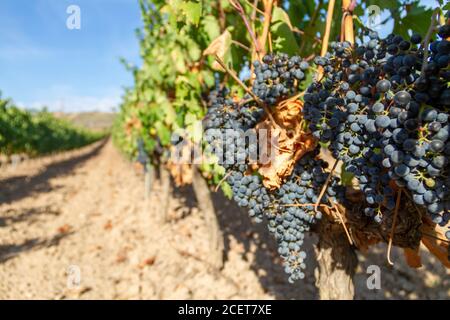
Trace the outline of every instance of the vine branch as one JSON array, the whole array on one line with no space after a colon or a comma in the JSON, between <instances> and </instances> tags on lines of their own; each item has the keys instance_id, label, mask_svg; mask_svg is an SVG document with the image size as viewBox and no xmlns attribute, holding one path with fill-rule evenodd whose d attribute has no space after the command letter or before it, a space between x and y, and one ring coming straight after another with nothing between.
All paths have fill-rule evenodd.
<instances>
[{"instance_id":1,"label":"vine branch","mask_svg":"<svg viewBox=\"0 0 450 320\"><path fill-rule=\"evenodd\" d=\"M272 17L273 4L273 0L266 0L264 3L264 11L265 9L264 16L264 21L263 30L261 38L261 47L264 53L265 51L265 47L267 40Z\"/></svg>"},{"instance_id":2,"label":"vine branch","mask_svg":"<svg viewBox=\"0 0 450 320\"><path fill-rule=\"evenodd\" d=\"M250 25L250 24L246 16L245 11L238 0L229 0L230 3L233 7L238 13L241 17L247 29L254 44L256 52L257 52L258 56L260 56L261 50L259 43L257 39L254 31Z\"/></svg>"}]
</instances>

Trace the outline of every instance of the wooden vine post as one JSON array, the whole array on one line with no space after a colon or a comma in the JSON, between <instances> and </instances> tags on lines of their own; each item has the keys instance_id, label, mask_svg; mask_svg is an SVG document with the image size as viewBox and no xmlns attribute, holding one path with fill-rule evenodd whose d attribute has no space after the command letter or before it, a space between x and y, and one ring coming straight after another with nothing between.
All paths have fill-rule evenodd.
<instances>
[{"instance_id":1,"label":"wooden vine post","mask_svg":"<svg viewBox=\"0 0 450 320\"><path fill-rule=\"evenodd\" d=\"M144 177L144 196L146 201L150 200L150 196L152 188L155 172L154 173L154 168L150 163L146 163L144 167L144 172L145 176Z\"/></svg>"},{"instance_id":2,"label":"wooden vine post","mask_svg":"<svg viewBox=\"0 0 450 320\"><path fill-rule=\"evenodd\" d=\"M159 217L162 223L166 223L169 220L167 216L169 207L169 201L171 194L172 189L171 184L171 177L169 172L162 166L160 166L159 171L159 175L161 188L162 202L162 206Z\"/></svg>"},{"instance_id":3,"label":"wooden vine post","mask_svg":"<svg viewBox=\"0 0 450 320\"><path fill-rule=\"evenodd\" d=\"M196 166L193 166L193 174L192 183L193 187L200 211L202 212L205 219L206 225L209 230L209 254L208 259L211 266L217 269L222 269L224 262L223 256L224 254L224 244L223 237L213 203L210 190L207 183Z\"/></svg>"},{"instance_id":4,"label":"wooden vine post","mask_svg":"<svg viewBox=\"0 0 450 320\"><path fill-rule=\"evenodd\" d=\"M357 257L354 249L348 238L342 223L325 214L324 217L317 227L317 232L319 237L319 241L316 250L318 267L315 271L316 281L316 285L319 290L320 299L354 299L354 287L353 278L356 271L357 263ZM341 40L348 41L353 44L354 40L353 31L352 0L343 0L342 4L343 14ZM334 8L334 1L330 1L328 9L326 29L324 35L324 39L322 49L322 57L327 51L330 32L329 31L333 15Z\"/></svg>"}]
</instances>

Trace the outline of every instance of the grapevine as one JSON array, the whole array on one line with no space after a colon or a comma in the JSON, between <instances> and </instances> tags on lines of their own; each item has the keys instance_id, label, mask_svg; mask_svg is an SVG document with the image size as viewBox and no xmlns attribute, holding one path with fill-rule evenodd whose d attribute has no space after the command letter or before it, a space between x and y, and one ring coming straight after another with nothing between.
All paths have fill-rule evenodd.
<instances>
[{"instance_id":1,"label":"grapevine","mask_svg":"<svg viewBox=\"0 0 450 320\"><path fill-rule=\"evenodd\" d=\"M304 22L292 13L300 5L293 2L283 8L276 0L253 4L234 1L223 3L184 1L191 6L175 6L156 1L153 8L142 5L145 25L141 46L145 54L143 68L133 69L136 87L127 91L115 132L116 143L131 157L135 157L145 149L153 162L168 167L178 184L191 182L184 175L191 171L191 164L173 171L174 164L170 159L171 152L183 139L205 152L206 157L217 160L198 166L210 186L219 187L257 222L265 223L277 242L278 250L290 283L304 278L306 254L302 248L305 233L323 230L324 225L338 225L352 249L365 249L378 242L388 243L388 257L392 245L404 248L406 256L418 259L417 251L421 241L446 266L450 265L448 255L450 207L448 98L449 94L450 32L443 9L422 11L433 22L414 31L398 24L401 12L391 9L395 25L393 34L383 37L359 22L362 6L350 1L342 1L342 13L334 9L335 1L321 2L316 12L310 12L311 20ZM192 124L201 120L205 139L199 143ZM170 64L163 57L177 55L175 64ZM161 18L160 12L168 13L170 24ZM219 17L212 29L213 16ZM324 38L316 41L319 32Z\"/></svg>"},{"instance_id":2,"label":"grapevine","mask_svg":"<svg viewBox=\"0 0 450 320\"><path fill-rule=\"evenodd\" d=\"M76 127L62 119L58 119L50 113L44 110L40 112L31 112L21 109L14 105L12 101L8 99L0 99L0 154L8 156L16 154L25 154L29 156L35 156L47 154L54 152L73 149L81 147L103 138L104 134L100 132L92 132Z\"/></svg>"}]
</instances>

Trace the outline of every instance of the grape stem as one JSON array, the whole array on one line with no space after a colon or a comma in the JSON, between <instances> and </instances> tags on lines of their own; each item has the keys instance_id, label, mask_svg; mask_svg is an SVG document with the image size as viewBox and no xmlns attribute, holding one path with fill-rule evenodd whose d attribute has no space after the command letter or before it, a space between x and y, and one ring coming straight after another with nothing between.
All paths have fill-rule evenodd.
<instances>
[{"instance_id":1,"label":"grape stem","mask_svg":"<svg viewBox=\"0 0 450 320\"><path fill-rule=\"evenodd\" d=\"M331 202L333 206L335 211L336 211L342 225L346 234L350 245L352 245L354 244L349 232L345 223L343 219L342 214L336 204L330 199L330 203Z\"/></svg>"},{"instance_id":2,"label":"grape stem","mask_svg":"<svg viewBox=\"0 0 450 320\"><path fill-rule=\"evenodd\" d=\"M271 55L273 53L272 38L271 33L269 31L268 35L268 39L269 51Z\"/></svg>"},{"instance_id":3,"label":"grape stem","mask_svg":"<svg viewBox=\"0 0 450 320\"><path fill-rule=\"evenodd\" d=\"M324 194L332 177L338 163L338 159L336 159L330 172L324 184L317 200L314 206L314 210L315 212L319 211L317 209Z\"/></svg>"},{"instance_id":4,"label":"grape stem","mask_svg":"<svg viewBox=\"0 0 450 320\"><path fill-rule=\"evenodd\" d=\"M219 18L218 20L221 33L221 35L226 28L225 23L226 25L226 18L225 13L223 7L221 3L221 1L217 1L217 6Z\"/></svg>"},{"instance_id":5,"label":"grape stem","mask_svg":"<svg viewBox=\"0 0 450 320\"><path fill-rule=\"evenodd\" d=\"M216 192L220 189L219 188L224 181L232 174L232 171L229 171L219 182L216 187L215 186L214 192Z\"/></svg>"},{"instance_id":6,"label":"grape stem","mask_svg":"<svg viewBox=\"0 0 450 320\"><path fill-rule=\"evenodd\" d=\"M395 264L391 261L391 252L393 241L394 233L397 220L398 210L399 210L401 197L402 189L399 189L398 192L396 202L396 208L395 206L393 221L390 236L388 244L387 253L387 260L388 262L391 266Z\"/></svg>"},{"instance_id":7,"label":"grape stem","mask_svg":"<svg viewBox=\"0 0 450 320\"><path fill-rule=\"evenodd\" d=\"M313 206L316 204L312 203L308 203L304 204L304 203L302 204L288 204L282 205L280 206L287 207L300 207ZM333 207L331 207L325 204L319 204L320 207L325 207L329 209L333 209Z\"/></svg>"}]
</instances>

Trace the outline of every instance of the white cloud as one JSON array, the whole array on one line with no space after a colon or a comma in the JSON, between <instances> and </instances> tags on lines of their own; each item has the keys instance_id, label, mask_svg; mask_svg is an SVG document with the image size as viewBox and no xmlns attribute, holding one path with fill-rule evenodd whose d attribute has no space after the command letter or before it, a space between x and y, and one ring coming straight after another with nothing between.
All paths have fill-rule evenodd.
<instances>
[{"instance_id":1,"label":"white cloud","mask_svg":"<svg viewBox=\"0 0 450 320\"><path fill-rule=\"evenodd\" d=\"M120 103L123 90L119 88L106 88L99 90L97 95L86 95L75 93L75 90L70 86L61 84L52 86L44 90L39 90L32 101L17 103L20 105L24 106L29 109L42 109L43 107L47 107L49 111L76 112L98 111L103 112L108 112L117 110Z\"/></svg>"},{"instance_id":2,"label":"white cloud","mask_svg":"<svg viewBox=\"0 0 450 320\"><path fill-rule=\"evenodd\" d=\"M103 112L110 112L116 110L121 100L120 95L118 96L107 96L103 97L83 96L70 96L58 99L53 100L39 101L35 101L25 106L30 109L42 109L43 107L47 107L49 111L76 112L98 111Z\"/></svg>"}]
</instances>

